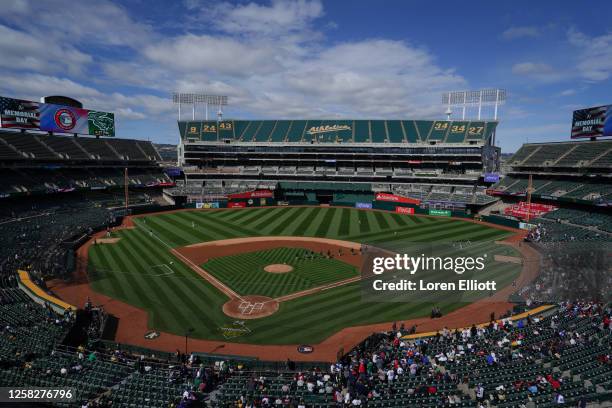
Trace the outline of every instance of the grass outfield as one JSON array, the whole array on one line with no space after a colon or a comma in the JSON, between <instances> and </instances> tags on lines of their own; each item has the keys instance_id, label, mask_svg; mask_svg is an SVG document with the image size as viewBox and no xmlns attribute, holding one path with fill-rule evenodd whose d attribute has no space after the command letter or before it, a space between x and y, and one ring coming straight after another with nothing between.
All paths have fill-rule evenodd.
<instances>
[{"instance_id":1,"label":"grass outfield","mask_svg":"<svg viewBox=\"0 0 612 408\"><path fill-rule=\"evenodd\" d=\"M418 217L392 213L341 208L299 207L272 207L241 210L189 211L149 216L135 219L137 228L117 231L112 236L121 238L117 243L91 246L89 254L92 285L95 290L149 311L149 325L155 329L183 335L187 327L195 327L194 337L224 340L222 328L231 325L232 319L223 314L221 307L228 299L170 253L168 249L205 241L252 236L317 236L400 248L403 242L420 241L470 241L495 254L519 256L513 249L492 244L494 240L502 239L512 233L474 223L446 218ZM261 344L317 343L346 326L407 319L428 315L432 306L444 295L445 301L441 306L443 312L447 313L465 304L465 298L450 299L444 294L434 294L418 303L370 303L362 301L359 282L282 303L277 313L267 318L246 321L251 333L230 341ZM510 283L520 272L520 265L501 263L488 271L500 282Z\"/></svg>"},{"instance_id":2,"label":"grass outfield","mask_svg":"<svg viewBox=\"0 0 612 408\"><path fill-rule=\"evenodd\" d=\"M259 295L273 298L353 277L359 274L355 267L335 259L329 259L317 253L311 258L307 257L312 251L300 248L277 248L268 250L250 252L211 259L201 266L240 295ZM291 273L269 273L264 270L265 265L285 263L293 267Z\"/></svg>"}]
</instances>

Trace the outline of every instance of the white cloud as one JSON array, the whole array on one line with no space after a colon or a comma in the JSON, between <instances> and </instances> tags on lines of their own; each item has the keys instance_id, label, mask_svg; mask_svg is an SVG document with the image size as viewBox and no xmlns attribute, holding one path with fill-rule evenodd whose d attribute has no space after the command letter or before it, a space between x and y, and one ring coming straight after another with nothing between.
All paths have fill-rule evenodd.
<instances>
[{"instance_id":1,"label":"white cloud","mask_svg":"<svg viewBox=\"0 0 612 408\"><path fill-rule=\"evenodd\" d=\"M151 45L144 49L144 55L152 61L161 65L165 68L186 72L194 72L207 70L221 75L226 74L240 76L248 76L252 74L265 74L280 68L275 53L274 44L268 43L251 44L245 41L239 41L226 37L217 37L206 35L199 35L188 34L173 39Z\"/></svg>"},{"instance_id":2,"label":"white cloud","mask_svg":"<svg viewBox=\"0 0 612 408\"><path fill-rule=\"evenodd\" d=\"M533 38L537 37L541 35L540 29L536 27L530 26L514 26L505 30L502 34L502 38L506 40L511 40L523 38Z\"/></svg>"},{"instance_id":3,"label":"white cloud","mask_svg":"<svg viewBox=\"0 0 612 408\"><path fill-rule=\"evenodd\" d=\"M41 38L34 35L12 29L4 25L0 24L0 66L8 69L24 71L53 72L68 71L73 74L77 74L81 72L85 64L92 62L92 57L81 52L67 44L58 43Z\"/></svg>"},{"instance_id":4,"label":"white cloud","mask_svg":"<svg viewBox=\"0 0 612 408\"><path fill-rule=\"evenodd\" d=\"M50 45L54 40L66 43L73 43L80 42L101 44L105 46L112 45L122 45L132 47L136 47L141 45L151 38L153 31L149 25L132 20L125 9L107 0L83 0L79 1L65 0L47 0L43 1L29 0L20 0L16 2L9 2L10 7L0 6L0 19L31 33L37 33L39 37L45 38Z\"/></svg>"},{"instance_id":5,"label":"white cloud","mask_svg":"<svg viewBox=\"0 0 612 408\"><path fill-rule=\"evenodd\" d=\"M557 82L568 78L570 74L559 70L547 63L526 61L528 62L515 63L512 67L512 73L516 75L527 77L538 82L549 83Z\"/></svg>"},{"instance_id":6,"label":"white cloud","mask_svg":"<svg viewBox=\"0 0 612 408\"><path fill-rule=\"evenodd\" d=\"M266 4L261 4L254 2L239 4L234 4L227 2L223 2L211 7L211 4L201 4L197 1L192 0L185 3L189 9L201 9L197 19L211 23L220 31L232 34L243 34L251 36L273 36L286 35L290 33L302 33L310 30L312 22L324 15L323 6L320 0L273 0Z\"/></svg>"},{"instance_id":7,"label":"white cloud","mask_svg":"<svg viewBox=\"0 0 612 408\"><path fill-rule=\"evenodd\" d=\"M569 42L578 49L578 58L577 69L580 76L585 79L591 81L601 81L609 79L612 74L612 33L608 33L600 36L590 37L574 29L570 29L567 34Z\"/></svg>"},{"instance_id":8,"label":"white cloud","mask_svg":"<svg viewBox=\"0 0 612 408\"><path fill-rule=\"evenodd\" d=\"M208 33L179 31L164 37L147 26L134 22L124 9L107 2L96 4L78 2L69 7L67 0L53 0L54 12L46 3L40 6L56 19L71 21L77 10L85 16L72 27L50 28L50 20L42 20L36 32L29 31L37 24L25 24L25 11L17 11L16 25L20 31L36 38L43 32L49 32L49 40L63 39L55 42L85 49L92 45L96 51L95 64L88 64L87 76L76 77L40 67L45 74L0 75L7 81L0 82L0 89L11 95L28 98L57 93L73 96L90 108L115 111L124 120L158 119L167 123L174 119L174 110L169 97L172 90L226 94L230 97L230 112L266 117L440 117L440 92L467 87L467 81L450 67L442 67L430 51L405 41L395 41L377 38L336 43L325 41L321 27L329 27L333 22L325 21L323 8L319 0L274 1L263 5L252 3L210 5L216 18L207 19L224 23ZM31 55L44 55L44 50L32 48ZM33 9L37 5L23 0L23 4ZM67 47L56 52L79 51ZM115 53L118 49L120 58L106 57ZM202 7L192 1L191 7ZM0 11L0 20L6 14Z\"/></svg>"},{"instance_id":9,"label":"white cloud","mask_svg":"<svg viewBox=\"0 0 612 408\"><path fill-rule=\"evenodd\" d=\"M118 117L128 119L142 119L146 117L154 119L159 115L163 116L171 113L173 108L169 97L163 97L147 94L126 95L118 92L108 94L92 87L83 85L70 79L38 74L15 75L0 72L2 79L0 83L0 91L4 94L28 100L37 100L44 95L68 95L80 101L88 108L116 112Z\"/></svg>"},{"instance_id":10,"label":"white cloud","mask_svg":"<svg viewBox=\"0 0 612 408\"><path fill-rule=\"evenodd\" d=\"M571 88L570 89L566 89L560 92L559 95L562 96L571 96L576 94L576 90Z\"/></svg>"}]
</instances>

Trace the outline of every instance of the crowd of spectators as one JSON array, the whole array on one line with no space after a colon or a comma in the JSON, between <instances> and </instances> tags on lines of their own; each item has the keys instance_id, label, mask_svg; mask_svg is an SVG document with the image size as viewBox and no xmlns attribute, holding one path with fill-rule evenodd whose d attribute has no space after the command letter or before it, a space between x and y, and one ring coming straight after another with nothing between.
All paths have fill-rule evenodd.
<instances>
[{"instance_id":1,"label":"crowd of spectators","mask_svg":"<svg viewBox=\"0 0 612 408\"><path fill-rule=\"evenodd\" d=\"M434 336L409 340L404 339L405 331L399 330L372 336L327 370L316 368L311 371L278 376L261 374L242 375L238 381L240 392L235 400L231 399L237 383L224 389L227 398L222 400L226 407L312 406L306 401L315 396L323 396L324 406L344 407L355 406L463 406L487 407L513 403L517 406L534 407L538 404L571 402L576 404L599 398L593 385L601 384L601 398L612 398L610 388L612 384L610 305L585 302L581 303L561 303L555 311L543 316L529 316L516 320L506 318L481 326L474 326L462 329L443 329ZM573 378L571 368L589 367L593 372L583 371L580 381ZM381 401L392 405L375 405Z\"/></svg>"}]
</instances>

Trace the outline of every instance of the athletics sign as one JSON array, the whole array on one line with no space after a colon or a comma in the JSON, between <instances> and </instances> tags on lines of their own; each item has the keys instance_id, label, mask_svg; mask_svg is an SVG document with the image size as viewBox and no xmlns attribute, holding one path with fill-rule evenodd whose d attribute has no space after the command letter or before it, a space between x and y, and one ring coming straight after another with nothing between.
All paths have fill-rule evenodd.
<instances>
[{"instance_id":1,"label":"athletics sign","mask_svg":"<svg viewBox=\"0 0 612 408\"><path fill-rule=\"evenodd\" d=\"M612 136L612 105L608 105L573 111L571 138L586 138Z\"/></svg>"},{"instance_id":2,"label":"athletics sign","mask_svg":"<svg viewBox=\"0 0 612 408\"><path fill-rule=\"evenodd\" d=\"M0 97L0 128L26 129L60 133L65 133L102 136L115 136L114 113L94 111L75 107L44 103Z\"/></svg>"}]
</instances>

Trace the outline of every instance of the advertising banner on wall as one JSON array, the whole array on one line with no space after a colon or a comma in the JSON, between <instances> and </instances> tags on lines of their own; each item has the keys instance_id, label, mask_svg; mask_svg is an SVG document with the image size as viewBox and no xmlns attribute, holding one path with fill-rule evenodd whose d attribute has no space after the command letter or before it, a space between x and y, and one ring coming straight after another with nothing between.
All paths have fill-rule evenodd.
<instances>
[{"instance_id":1,"label":"advertising banner on wall","mask_svg":"<svg viewBox=\"0 0 612 408\"><path fill-rule=\"evenodd\" d=\"M608 105L602 106L573 111L571 138L584 138L597 137L612 136L612 105Z\"/></svg>"},{"instance_id":2,"label":"advertising banner on wall","mask_svg":"<svg viewBox=\"0 0 612 408\"><path fill-rule=\"evenodd\" d=\"M235 199L256 198L272 198L274 195L272 191L270 190L255 190L255 191L233 194L228 195L229 200L230 199Z\"/></svg>"},{"instance_id":3,"label":"advertising banner on wall","mask_svg":"<svg viewBox=\"0 0 612 408\"><path fill-rule=\"evenodd\" d=\"M219 203L217 202L196 202L196 209L203 209L220 208Z\"/></svg>"},{"instance_id":4,"label":"advertising banner on wall","mask_svg":"<svg viewBox=\"0 0 612 408\"><path fill-rule=\"evenodd\" d=\"M4 97L0 97L0 128L28 129L58 133L66 133L99 136L115 136L115 126L113 113L95 111L68 106L41 103Z\"/></svg>"},{"instance_id":5,"label":"advertising banner on wall","mask_svg":"<svg viewBox=\"0 0 612 408\"><path fill-rule=\"evenodd\" d=\"M372 209L372 204L371 202L365 203L367 202L356 202L355 205L356 208L365 209Z\"/></svg>"},{"instance_id":6,"label":"advertising banner on wall","mask_svg":"<svg viewBox=\"0 0 612 408\"><path fill-rule=\"evenodd\" d=\"M228 207L231 208L245 208L247 204L246 202L228 202Z\"/></svg>"},{"instance_id":7,"label":"advertising banner on wall","mask_svg":"<svg viewBox=\"0 0 612 408\"><path fill-rule=\"evenodd\" d=\"M385 193L377 193L375 197L376 201L385 201L390 202L405 203L418 205L420 204L420 200L415 199L396 195Z\"/></svg>"},{"instance_id":8,"label":"advertising banner on wall","mask_svg":"<svg viewBox=\"0 0 612 408\"><path fill-rule=\"evenodd\" d=\"M410 207L395 206L395 212L401 214L414 214L414 208Z\"/></svg>"},{"instance_id":9,"label":"advertising banner on wall","mask_svg":"<svg viewBox=\"0 0 612 408\"><path fill-rule=\"evenodd\" d=\"M428 214L432 216L443 216L450 217L451 215L451 211L449 210L430 209L429 209L429 213Z\"/></svg>"}]
</instances>

